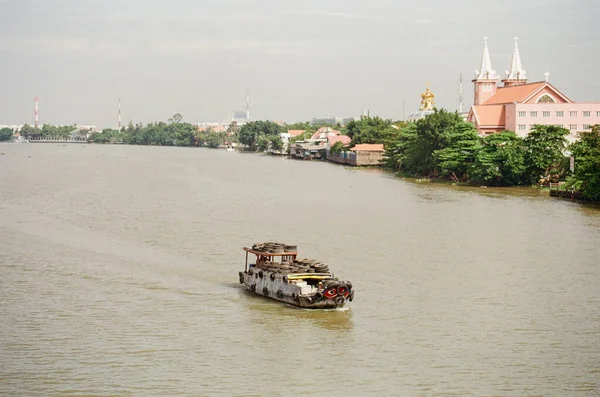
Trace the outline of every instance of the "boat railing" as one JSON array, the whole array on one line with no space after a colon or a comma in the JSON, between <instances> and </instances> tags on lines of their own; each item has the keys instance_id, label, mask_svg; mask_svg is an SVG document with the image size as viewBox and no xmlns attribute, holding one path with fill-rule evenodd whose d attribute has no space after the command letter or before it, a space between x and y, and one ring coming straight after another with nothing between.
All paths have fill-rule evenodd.
<instances>
[{"instance_id":1,"label":"boat railing","mask_svg":"<svg viewBox=\"0 0 600 397\"><path fill-rule=\"evenodd\" d=\"M280 257L280 262L291 261L296 259L298 253L296 251L290 252L291 251L285 252L278 252L276 253L260 251L245 247L242 248L246 253L246 259L245 270L248 271L248 255L249 253L253 254L257 256L257 261L262 260L267 260L273 262L275 257Z\"/></svg>"}]
</instances>

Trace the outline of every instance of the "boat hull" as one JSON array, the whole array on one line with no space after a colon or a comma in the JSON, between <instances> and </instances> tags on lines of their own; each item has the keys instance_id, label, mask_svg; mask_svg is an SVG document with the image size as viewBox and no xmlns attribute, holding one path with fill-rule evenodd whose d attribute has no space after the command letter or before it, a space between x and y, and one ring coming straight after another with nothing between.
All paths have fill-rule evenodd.
<instances>
[{"instance_id":1,"label":"boat hull","mask_svg":"<svg viewBox=\"0 0 600 397\"><path fill-rule=\"evenodd\" d=\"M354 292L350 290L347 296L337 296L330 298L325 297L322 293L312 291L310 292L305 289L287 281L287 277L284 275L259 269L251 269L251 270L239 273L240 282L246 289L252 293L302 308L313 309L333 309L343 307L347 302L352 300Z\"/></svg>"}]
</instances>

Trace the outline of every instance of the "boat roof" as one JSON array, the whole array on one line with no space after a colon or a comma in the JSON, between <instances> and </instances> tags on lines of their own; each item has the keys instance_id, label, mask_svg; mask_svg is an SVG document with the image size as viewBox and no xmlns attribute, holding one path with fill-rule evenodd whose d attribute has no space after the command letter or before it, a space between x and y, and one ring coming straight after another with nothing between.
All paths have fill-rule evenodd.
<instances>
[{"instance_id":1,"label":"boat roof","mask_svg":"<svg viewBox=\"0 0 600 397\"><path fill-rule=\"evenodd\" d=\"M281 252L275 253L260 251L254 250L250 248L244 247L243 246L243 250L250 253L257 255L264 256L272 257L285 256L297 256L298 252L296 251Z\"/></svg>"}]
</instances>

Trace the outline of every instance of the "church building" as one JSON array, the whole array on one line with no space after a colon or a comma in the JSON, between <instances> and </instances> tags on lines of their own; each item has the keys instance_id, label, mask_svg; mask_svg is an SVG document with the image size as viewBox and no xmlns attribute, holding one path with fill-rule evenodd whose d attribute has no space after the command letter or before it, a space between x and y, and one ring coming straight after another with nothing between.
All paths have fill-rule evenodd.
<instances>
[{"instance_id":1,"label":"church building","mask_svg":"<svg viewBox=\"0 0 600 397\"><path fill-rule=\"evenodd\" d=\"M573 101L548 82L548 72L545 73L545 81L529 82L522 65L516 37L510 67L502 81L492 67L486 38L484 38L484 47L480 70L476 71L476 76L474 80L474 102L468 114L467 120L475 124L479 134L485 135L506 130L514 131L519 136L526 136L535 124L561 126L570 130L573 139L579 131L590 131L592 125L600 124L600 103L586 103Z\"/></svg>"}]
</instances>

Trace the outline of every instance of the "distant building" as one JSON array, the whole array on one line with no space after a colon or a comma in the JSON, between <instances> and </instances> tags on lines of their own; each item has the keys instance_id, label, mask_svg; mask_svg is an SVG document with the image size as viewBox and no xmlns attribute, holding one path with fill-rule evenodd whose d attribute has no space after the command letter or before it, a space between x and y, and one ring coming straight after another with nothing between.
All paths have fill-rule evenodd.
<instances>
[{"instance_id":1,"label":"distant building","mask_svg":"<svg viewBox=\"0 0 600 397\"><path fill-rule=\"evenodd\" d=\"M573 101L548 82L548 72L544 73L547 80L529 83L525 71L522 66L518 45L516 38L510 66L510 70L506 71L506 77L502 80L503 86L499 86L500 78L492 67L488 50L487 39L484 39L484 46L480 70L476 72L476 77L472 81L474 85L474 104L469 111L467 120L475 124L479 134L486 135L507 130L513 131L520 136L526 136L535 124L562 126L571 132L571 140L576 138L579 131L590 131L592 125L600 124L600 103L578 103Z\"/></svg>"}]
</instances>

